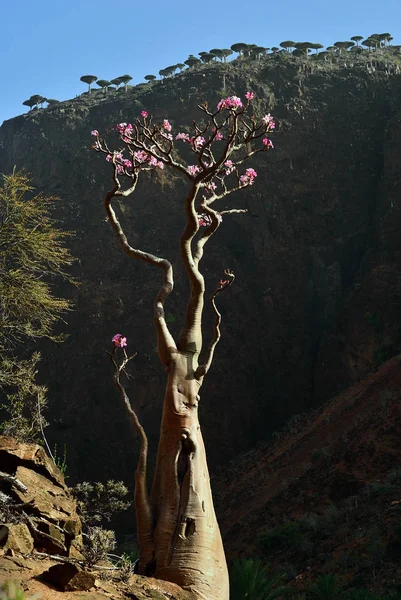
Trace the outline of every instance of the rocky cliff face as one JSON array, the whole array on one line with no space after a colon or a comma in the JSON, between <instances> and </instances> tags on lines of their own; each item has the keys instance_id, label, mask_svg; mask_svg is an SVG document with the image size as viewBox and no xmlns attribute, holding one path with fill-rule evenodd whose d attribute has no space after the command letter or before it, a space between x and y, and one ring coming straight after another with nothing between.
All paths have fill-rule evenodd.
<instances>
[{"instance_id":1,"label":"rocky cliff face","mask_svg":"<svg viewBox=\"0 0 401 600\"><path fill-rule=\"evenodd\" d=\"M248 207L249 215L227 219L204 259L206 282L212 287L227 266L237 274L235 285L220 302L223 319L223 335L211 373L203 388L201 416L211 465L220 464L266 436L291 415L315 406L398 350L401 333L399 207L400 163L399 77L383 65L374 71L366 65L311 66L279 58L269 64L213 65L145 86L107 96L83 96L45 110L35 111L5 122L0 130L0 172L8 173L15 164L31 173L35 184L42 192L60 196L59 215L66 228L77 232L72 248L78 259L74 269L82 284L78 290L62 290L76 298L76 311L67 316L69 340L61 346L43 344L44 365L40 376L49 384L51 405L49 437L61 447L66 442L70 479L133 478L136 452L122 406L111 382L111 368L103 349L109 348L112 335L121 330L128 338L130 350L139 352L130 369L134 378L130 393L155 448L164 390L164 373L158 362L150 308L160 281L160 274L121 255L102 212L102 197L110 185L108 166L91 149L90 131L94 128L113 139L115 123L132 120L144 108L158 119L168 118L177 132L198 116L196 104L207 99L213 106L225 94L253 89L261 105L269 109L279 122L274 151L252 163L259 175L254 186L230 201L238 207ZM120 208L132 244L170 258L176 270L176 288L166 308L174 331L179 329L188 290L179 262L177 238L183 227L181 209L185 183L164 173L161 179L144 179L137 193ZM212 316L205 312L206 338L211 331ZM219 421L211 412L218 405Z\"/></svg>"}]
</instances>

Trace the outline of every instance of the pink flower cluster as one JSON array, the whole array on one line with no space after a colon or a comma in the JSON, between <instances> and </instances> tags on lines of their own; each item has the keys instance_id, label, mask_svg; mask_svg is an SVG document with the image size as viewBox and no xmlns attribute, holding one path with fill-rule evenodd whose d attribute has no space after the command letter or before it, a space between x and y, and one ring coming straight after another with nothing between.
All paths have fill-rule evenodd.
<instances>
[{"instance_id":1,"label":"pink flower cluster","mask_svg":"<svg viewBox=\"0 0 401 600\"><path fill-rule=\"evenodd\" d=\"M251 91L247 91L245 95L246 99L249 101L253 100L255 96L255 93Z\"/></svg>"},{"instance_id":2,"label":"pink flower cluster","mask_svg":"<svg viewBox=\"0 0 401 600\"><path fill-rule=\"evenodd\" d=\"M164 169L164 164L162 161L158 161L155 157L149 154L145 151L140 150L133 153L133 159L141 166L145 165L150 166L157 168ZM121 152L119 152L114 154L117 170L119 174L124 172L124 169L129 169L133 167L133 161L124 158ZM107 154L105 158L106 162L113 162L113 155Z\"/></svg>"},{"instance_id":3,"label":"pink flower cluster","mask_svg":"<svg viewBox=\"0 0 401 600\"><path fill-rule=\"evenodd\" d=\"M168 120L166 119L164 119L163 123L163 127L166 131L171 132L172 128L172 127Z\"/></svg>"},{"instance_id":4,"label":"pink flower cluster","mask_svg":"<svg viewBox=\"0 0 401 600\"><path fill-rule=\"evenodd\" d=\"M240 182L242 186L249 185L249 186L253 184L254 180L257 176L257 175L256 171L252 168L248 168L245 172L240 178Z\"/></svg>"},{"instance_id":5,"label":"pink flower cluster","mask_svg":"<svg viewBox=\"0 0 401 600\"><path fill-rule=\"evenodd\" d=\"M189 134L180 132L176 135L175 140L181 140L185 142L190 142L190 138Z\"/></svg>"},{"instance_id":6,"label":"pink flower cluster","mask_svg":"<svg viewBox=\"0 0 401 600\"><path fill-rule=\"evenodd\" d=\"M234 171L235 169L235 168L232 161L231 160L227 160L224 164L224 165L226 168L225 174L228 175Z\"/></svg>"},{"instance_id":7,"label":"pink flower cluster","mask_svg":"<svg viewBox=\"0 0 401 600\"><path fill-rule=\"evenodd\" d=\"M200 227L204 227L209 226L212 222L211 216L205 213L202 213L198 215L198 222Z\"/></svg>"},{"instance_id":8,"label":"pink flower cluster","mask_svg":"<svg viewBox=\"0 0 401 600\"><path fill-rule=\"evenodd\" d=\"M194 176L198 173L200 172L200 167L196 165L189 165L188 168L189 173Z\"/></svg>"},{"instance_id":9,"label":"pink flower cluster","mask_svg":"<svg viewBox=\"0 0 401 600\"><path fill-rule=\"evenodd\" d=\"M205 187L208 192L212 193L216 190L217 186L215 182L212 181L205 186Z\"/></svg>"},{"instance_id":10,"label":"pink flower cluster","mask_svg":"<svg viewBox=\"0 0 401 600\"><path fill-rule=\"evenodd\" d=\"M92 130L91 133L92 136L94 136L98 137L99 135L99 134L98 130Z\"/></svg>"},{"instance_id":11,"label":"pink flower cluster","mask_svg":"<svg viewBox=\"0 0 401 600\"><path fill-rule=\"evenodd\" d=\"M190 142L193 143L195 150L199 150L205 143L205 138L202 136L198 136L195 138L190 138Z\"/></svg>"},{"instance_id":12,"label":"pink flower cluster","mask_svg":"<svg viewBox=\"0 0 401 600\"><path fill-rule=\"evenodd\" d=\"M119 334L115 334L112 339L112 343L114 343L115 347L122 347L122 348L127 346L127 341L126 337L123 337L122 334L118 333Z\"/></svg>"},{"instance_id":13,"label":"pink flower cluster","mask_svg":"<svg viewBox=\"0 0 401 600\"><path fill-rule=\"evenodd\" d=\"M219 102L217 106L217 110L219 111L225 108L228 109L232 109L234 110L238 108L242 108L243 104L240 98L236 96L232 96L225 99L223 99Z\"/></svg>"},{"instance_id":14,"label":"pink flower cluster","mask_svg":"<svg viewBox=\"0 0 401 600\"><path fill-rule=\"evenodd\" d=\"M164 169L164 164L162 161L158 161L155 157L142 150L141 150L133 152L133 159L141 165L147 164L147 165L162 169Z\"/></svg>"},{"instance_id":15,"label":"pink flower cluster","mask_svg":"<svg viewBox=\"0 0 401 600\"><path fill-rule=\"evenodd\" d=\"M116 126L116 130L120 133L120 135L126 138L132 134L133 128L132 124L122 123L121 123Z\"/></svg>"},{"instance_id":16,"label":"pink flower cluster","mask_svg":"<svg viewBox=\"0 0 401 600\"><path fill-rule=\"evenodd\" d=\"M116 161L120 161L124 160L122 154L120 153L115 153L115 157ZM114 157L110 154L107 154L105 160L108 162L112 162L113 158Z\"/></svg>"},{"instance_id":17,"label":"pink flower cluster","mask_svg":"<svg viewBox=\"0 0 401 600\"><path fill-rule=\"evenodd\" d=\"M262 141L264 146L268 148L274 148L274 146L272 142L269 138L263 138L263 140Z\"/></svg>"},{"instance_id":18,"label":"pink flower cluster","mask_svg":"<svg viewBox=\"0 0 401 600\"><path fill-rule=\"evenodd\" d=\"M148 117L148 112L144 110L141 112L141 115L144 119Z\"/></svg>"},{"instance_id":19,"label":"pink flower cluster","mask_svg":"<svg viewBox=\"0 0 401 600\"><path fill-rule=\"evenodd\" d=\"M270 113L269 113L263 117L262 120L264 124L268 126L270 130L274 130L275 128L275 123Z\"/></svg>"}]
</instances>

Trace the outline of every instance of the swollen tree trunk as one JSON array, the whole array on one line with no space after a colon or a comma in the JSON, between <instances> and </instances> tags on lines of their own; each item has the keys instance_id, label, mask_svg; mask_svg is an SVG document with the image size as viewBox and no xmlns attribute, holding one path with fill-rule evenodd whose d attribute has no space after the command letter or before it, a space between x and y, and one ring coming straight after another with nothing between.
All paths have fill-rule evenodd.
<instances>
[{"instance_id":1,"label":"swollen tree trunk","mask_svg":"<svg viewBox=\"0 0 401 600\"><path fill-rule=\"evenodd\" d=\"M195 376L192 354L184 352L177 352L169 367L168 378L161 427L156 467L151 498L151 505L155 523L153 538L155 566L155 577L176 583L202 600L228 600L229 588L227 569L221 537L214 510L205 450L198 418L199 384Z\"/></svg>"}]
</instances>

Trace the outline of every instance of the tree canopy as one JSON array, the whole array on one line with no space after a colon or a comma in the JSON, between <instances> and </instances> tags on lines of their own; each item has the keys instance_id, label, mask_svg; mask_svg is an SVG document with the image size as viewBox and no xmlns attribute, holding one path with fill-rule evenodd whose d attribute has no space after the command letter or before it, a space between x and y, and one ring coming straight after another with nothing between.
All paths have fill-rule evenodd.
<instances>
[{"instance_id":1,"label":"tree canopy","mask_svg":"<svg viewBox=\"0 0 401 600\"><path fill-rule=\"evenodd\" d=\"M59 230L51 214L57 199L40 195L33 196L29 180L23 173L14 171L10 176L3 176L3 184L0 190L0 406L7 416L1 427L4 433L28 441L36 440L39 432L38 417L38 405L42 410L46 404L46 389L35 382L36 366L40 358L39 353L27 351L27 346L36 340L44 337L54 340L61 340L53 332L53 327L63 313L72 307L68 300L57 298L53 293L51 283L58 276L73 281L64 269L74 261L64 244L70 234Z\"/></svg>"},{"instance_id":2,"label":"tree canopy","mask_svg":"<svg viewBox=\"0 0 401 600\"><path fill-rule=\"evenodd\" d=\"M97 81L97 76L91 75L83 75L85 76L81 76L80 80L85 83L88 84L88 93L90 93L91 89L91 84Z\"/></svg>"}]
</instances>

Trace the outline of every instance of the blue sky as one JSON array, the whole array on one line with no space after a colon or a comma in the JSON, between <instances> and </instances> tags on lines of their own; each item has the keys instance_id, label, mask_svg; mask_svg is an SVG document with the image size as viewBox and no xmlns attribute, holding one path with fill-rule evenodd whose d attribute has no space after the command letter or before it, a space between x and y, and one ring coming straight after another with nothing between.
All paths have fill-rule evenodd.
<instances>
[{"instance_id":1,"label":"blue sky","mask_svg":"<svg viewBox=\"0 0 401 600\"><path fill-rule=\"evenodd\" d=\"M265 0L229 0L225 2L180 0L141 2L126 0L117 2L102 0L8 0L4 0L1 10L2 36L0 47L0 78L3 90L0 102L0 123L27 110L21 103L33 94L63 100L73 97L85 90L85 85L79 81L81 75L92 74L101 79L110 79L126 73L133 76L133 83L142 82L145 74L158 74L159 69L186 60L189 54L216 48L228 47L237 42L255 43L267 47L277 45L284 40L319 42L326 46L336 41L349 39L353 35L367 36L372 33L390 32L394 38L394 43L401 44L401 0L276 0L272 2Z\"/></svg>"}]
</instances>

